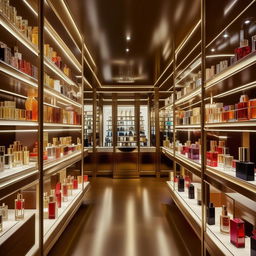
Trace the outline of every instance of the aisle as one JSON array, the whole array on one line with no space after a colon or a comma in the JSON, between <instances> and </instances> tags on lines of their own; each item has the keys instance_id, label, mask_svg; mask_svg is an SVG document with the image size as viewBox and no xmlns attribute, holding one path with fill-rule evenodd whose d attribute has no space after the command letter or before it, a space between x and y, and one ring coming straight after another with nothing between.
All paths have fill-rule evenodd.
<instances>
[{"instance_id":1,"label":"aisle","mask_svg":"<svg viewBox=\"0 0 256 256\"><path fill-rule=\"evenodd\" d=\"M149 178L129 180L115 180L108 178L98 178L92 181L91 188L87 195L86 200L73 219L50 253L53 256L59 255L64 256L68 255L83 256L141 256L145 255L150 256L173 256L200 255L200 247L199 242L186 222L178 210L172 202L164 180Z\"/></svg>"}]
</instances>

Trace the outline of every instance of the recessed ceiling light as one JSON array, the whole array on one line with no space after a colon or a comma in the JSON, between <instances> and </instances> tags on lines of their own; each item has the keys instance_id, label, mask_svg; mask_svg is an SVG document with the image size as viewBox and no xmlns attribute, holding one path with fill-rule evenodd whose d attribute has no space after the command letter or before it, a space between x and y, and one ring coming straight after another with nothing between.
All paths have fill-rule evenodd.
<instances>
[{"instance_id":1,"label":"recessed ceiling light","mask_svg":"<svg viewBox=\"0 0 256 256\"><path fill-rule=\"evenodd\" d=\"M129 52L130 51L129 48L126 48L126 52Z\"/></svg>"},{"instance_id":2,"label":"recessed ceiling light","mask_svg":"<svg viewBox=\"0 0 256 256\"><path fill-rule=\"evenodd\" d=\"M126 40L129 41L131 40L131 37L130 36L126 36Z\"/></svg>"},{"instance_id":3,"label":"recessed ceiling light","mask_svg":"<svg viewBox=\"0 0 256 256\"><path fill-rule=\"evenodd\" d=\"M223 36L224 38L228 38L228 34L226 32Z\"/></svg>"},{"instance_id":4,"label":"recessed ceiling light","mask_svg":"<svg viewBox=\"0 0 256 256\"><path fill-rule=\"evenodd\" d=\"M246 21L243 23L248 24L250 23L250 20L244 20Z\"/></svg>"},{"instance_id":5,"label":"recessed ceiling light","mask_svg":"<svg viewBox=\"0 0 256 256\"><path fill-rule=\"evenodd\" d=\"M215 52L215 48L213 48L212 47L211 52Z\"/></svg>"}]
</instances>

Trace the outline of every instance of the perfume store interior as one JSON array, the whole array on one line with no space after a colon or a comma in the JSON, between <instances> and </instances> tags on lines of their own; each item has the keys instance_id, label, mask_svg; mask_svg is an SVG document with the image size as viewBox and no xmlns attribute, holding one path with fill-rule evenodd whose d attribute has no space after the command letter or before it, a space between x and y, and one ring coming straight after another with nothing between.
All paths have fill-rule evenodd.
<instances>
[{"instance_id":1,"label":"perfume store interior","mask_svg":"<svg viewBox=\"0 0 256 256\"><path fill-rule=\"evenodd\" d=\"M153 1L111 0L107 1L93 0L0 0L0 255L8 256L39 255L94 255L140 256L147 255L256 256L256 148L256 0L165 0Z\"/></svg>"}]
</instances>

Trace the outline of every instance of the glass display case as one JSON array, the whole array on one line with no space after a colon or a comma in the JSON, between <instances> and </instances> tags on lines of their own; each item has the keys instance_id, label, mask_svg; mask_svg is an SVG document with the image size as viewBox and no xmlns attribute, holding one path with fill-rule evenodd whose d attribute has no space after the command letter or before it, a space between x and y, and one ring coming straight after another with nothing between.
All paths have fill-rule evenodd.
<instances>
[{"instance_id":1,"label":"glass display case","mask_svg":"<svg viewBox=\"0 0 256 256\"><path fill-rule=\"evenodd\" d=\"M39 21L37 1L30 1L2 1L0 5L0 30L1 34L0 69L1 84L0 89L0 131L1 135L0 158L0 251L7 252L11 255L33 255L39 251L47 253L53 245L53 241L60 235L81 202L84 194L88 187L88 177L83 175L81 160L84 155L84 145L82 136L83 104L83 82L79 84L77 78L82 75L82 51L81 42L76 44L64 23L60 22L60 17L49 1L45 5L44 29L38 25ZM39 35L40 31L44 31L44 51L41 58ZM22 233L26 233L26 239L20 244L20 237ZM43 137L40 136L39 127L43 127ZM42 60L43 68L38 67L39 60ZM76 46L75 54L72 49ZM43 96L38 92L43 91Z\"/></svg>"},{"instance_id":2,"label":"glass display case","mask_svg":"<svg viewBox=\"0 0 256 256\"><path fill-rule=\"evenodd\" d=\"M255 39L256 29L254 16L256 8L255 1L233 1L233 3L222 1L215 2L211 1L205 1L203 30L205 34L200 34L201 22L198 23L187 37L184 44L177 48L175 61L176 73L173 108L175 112L173 144L166 139L163 144L162 152L175 162L175 173L171 175L168 185L175 201L201 240L202 250L210 255L253 255L255 251L255 224L256 210L255 206L256 194L254 141L255 137L254 111L255 77L253 70L255 65ZM199 182L201 190L202 207L196 209L187 194L178 193L180 189L186 181L186 172L190 172L189 179L196 177ZM202 42L206 44L202 53L200 47ZM221 22L212 22L220 19ZM165 109L169 103L165 103Z\"/></svg>"}]
</instances>

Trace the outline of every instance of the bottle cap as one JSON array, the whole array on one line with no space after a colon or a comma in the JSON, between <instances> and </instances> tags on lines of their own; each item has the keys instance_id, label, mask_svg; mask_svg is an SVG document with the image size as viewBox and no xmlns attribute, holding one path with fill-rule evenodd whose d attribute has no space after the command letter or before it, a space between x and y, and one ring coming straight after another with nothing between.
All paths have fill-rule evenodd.
<instances>
[{"instance_id":1,"label":"bottle cap","mask_svg":"<svg viewBox=\"0 0 256 256\"><path fill-rule=\"evenodd\" d=\"M224 204L222 207L222 215L226 216L227 214L228 216L227 212L227 208Z\"/></svg>"}]
</instances>

